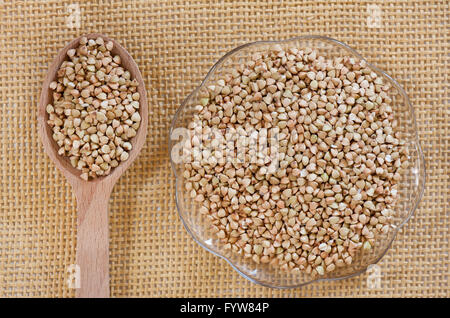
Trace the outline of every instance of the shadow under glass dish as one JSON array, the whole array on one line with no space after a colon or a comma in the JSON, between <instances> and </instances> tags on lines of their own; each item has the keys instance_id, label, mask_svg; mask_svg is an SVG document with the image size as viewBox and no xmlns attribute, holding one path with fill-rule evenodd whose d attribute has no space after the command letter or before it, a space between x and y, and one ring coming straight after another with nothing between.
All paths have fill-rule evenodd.
<instances>
[{"instance_id":1,"label":"shadow under glass dish","mask_svg":"<svg viewBox=\"0 0 450 318\"><path fill-rule=\"evenodd\" d=\"M292 288L297 287L321 280L333 280L347 278L364 272L369 265L377 263L388 250L401 226L407 222L417 207L423 193L425 180L425 167L423 155L418 140L414 112L406 93L397 82L384 72L367 62L368 67L385 81L390 83L392 87L388 93L392 100L392 106L395 118L399 121L398 129L401 133L408 154L409 166L406 171L402 173L402 179L399 184L398 197L391 223L392 225L386 234L376 234L375 245L371 250L360 250L353 259L353 263L337 269L320 277L314 277L301 271L294 274L268 264L256 264L253 260L245 258L239 254L225 249L223 245L212 230L210 221L199 212L200 205L193 202L185 188L182 174L184 164L175 162L172 157L172 149L181 140L172 134L176 128L187 128L192 119L195 112L194 108L198 103L200 91L222 77L225 70L247 61L253 53L264 51L276 44L281 45L284 49L293 48L303 49L309 47L317 50L318 54L328 58L350 56L361 60L365 60L361 55L343 43L330 38L318 36L304 36L281 41L265 41L249 43L234 49L222 57L211 69L203 81L184 101L174 116L170 130L169 149L171 156L171 163L176 179L176 202L179 215L186 229L198 244L210 252L225 259L232 267L244 277L255 283L274 288Z\"/></svg>"}]
</instances>

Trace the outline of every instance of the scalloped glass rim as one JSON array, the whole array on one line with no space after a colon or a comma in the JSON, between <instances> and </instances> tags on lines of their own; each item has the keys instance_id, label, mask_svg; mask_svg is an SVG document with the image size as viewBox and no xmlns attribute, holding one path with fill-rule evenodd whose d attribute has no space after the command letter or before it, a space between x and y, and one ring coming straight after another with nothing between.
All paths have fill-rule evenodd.
<instances>
[{"instance_id":1,"label":"scalloped glass rim","mask_svg":"<svg viewBox=\"0 0 450 318\"><path fill-rule=\"evenodd\" d=\"M209 247L206 241L201 239L194 234L180 210L179 193L177 186L175 186L175 191L177 211L182 222L186 230L199 245L211 253L223 259L235 270L243 277L257 284L273 288L284 289L301 287L314 282L323 281L331 281L349 278L364 273L370 265L375 264L384 256L391 246L399 230L411 217L418 206L423 194L426 177L424 156L421 148L417 134L417 129L414 110L406 93L396 80L391 77L382 70L370 63L365 59L356 51L344 43L332 38L321 36L309 35L307 36L301 36L279 41L258 41L245 44L235 48L227 53L216 62L211 68L200 85L195 90L191 92L178 109L173 118L170 130L169 141L169 153L170 157L174 142L171 138L174 129L181 112L191 100L208 81L218 67L224 63L227 59L236 53L252 46L258 46L279 44L283 45L291 42L310 41L322 41L328 44L340 47L354 56L362 60L366 61L368 66L373 70L389 80L398 91L407 105L410 114L414 132L414 136L413 141L417 151L418 161L418 178L421 180L416 180L416 194L414 202L405 217L397 224L392 233L391 237L380 254L374 260L358 270L349 274L337 277L324 278L318 277L301 283L285 284L279 284L261 280L254 276L250 273L246 273L228 257ZM171 156L171 166L175 176L177 185L178 177L174 162Z\"/></svg>"}]
</instances>

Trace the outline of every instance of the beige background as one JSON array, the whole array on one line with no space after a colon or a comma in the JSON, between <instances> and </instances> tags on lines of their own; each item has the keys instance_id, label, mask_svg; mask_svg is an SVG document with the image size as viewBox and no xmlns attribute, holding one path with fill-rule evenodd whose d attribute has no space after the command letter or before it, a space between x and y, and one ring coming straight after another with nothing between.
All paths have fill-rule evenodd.
<instances>
[{"instance_id":1,"label":"beige background","mask_svg":"<svg viewBox=\"0 0 450 318\"><path fill-rule=\"evenodd\" d=\"M73 38L85 33L100 32L114 38L127 48L138 64L144 77L150 102L148 136L143 152L114 188L110 202L111 292L115 297L134 296L203 297L207 296L278 297L342 296L346 297L389 296L449 296L449 190L450 146L449 67L449 4L447 0L423 1L315 1L199 1L174 0L170 1L59 1L0 1L0 297L29 296L72 297L75 293L66 286L66 267L75 262L76 212L75 199L68 184L43 152L37 135L36 112L41 83L51 60L59 50ZM381 289L367 288L367 274L336 282L322 282L291 290L275 290L253 284L241 277L226 262L201 249L185 231L176 213L174 197L174 178L170 168L168 153L168 132L172 116L182 101L201 80L215 61L232 48L250 41L269 39L282 39L307 34L327 35L347 43L400 82L408 93L414 106L428 174L424 197L415 215L400 232L391 249L380 262Z\"/></svg>"}]
</instances>

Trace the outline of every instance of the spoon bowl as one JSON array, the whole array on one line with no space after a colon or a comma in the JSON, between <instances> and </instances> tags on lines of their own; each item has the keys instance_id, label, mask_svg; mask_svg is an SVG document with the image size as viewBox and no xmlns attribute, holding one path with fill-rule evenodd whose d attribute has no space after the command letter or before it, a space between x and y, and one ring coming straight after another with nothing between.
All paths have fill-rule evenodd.
<instances>
[{"instance_id":1,"label":"spoon bowl","mask_svg":"<svg viewBox=\"0 0 450 318\"><path fill-rule=\"evenodd\" d=\"M87 34L73 40L58 53L49 68L42 87L37 116L39 133L44 149L56 166L63 174L71 185L77 199L78 212L77 217L78 222L77 235L77 264L80 271L80 281L76 282L77 288L77 297L109 297L109 241L107 205L113 187L119 178L137 157L143 146L146 138L148 119L148 105L145 87L139 68L129 53L120 44L104 35L97 33ZM68 158L58 154L58 146L52 137L53 131L47 123L49 117L46 111L46 106L53 103L53 96L49 84L56 79L56 74L63 61L68 60L67 51L73 48L77 48L82 37L93 39L100 37L106 42L112 41L114 45L111 51L112 55L119 55L121 59L121 66L130 72L132 79L136 79L139 84L137 90L140 95L140 106L139 111L141 122L135 137L131 138L132 149L129 153L129 158L111 170L111 174L86 181L80 178L82 172L71 165Z\"/></svg>"}]
</instances>

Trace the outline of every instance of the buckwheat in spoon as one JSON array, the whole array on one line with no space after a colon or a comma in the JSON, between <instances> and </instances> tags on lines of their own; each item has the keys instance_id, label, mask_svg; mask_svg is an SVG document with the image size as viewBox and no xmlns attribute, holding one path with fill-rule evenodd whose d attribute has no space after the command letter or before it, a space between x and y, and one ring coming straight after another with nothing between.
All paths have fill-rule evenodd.
<instances>
[{"instance_id":1,"label":"buckwheat in spoon","mask_svg":"<svg viewBox=\"0 0 450 318\"><path fill-rule=\"evenodd\" d=\"M76 292L77 297L109 297L109 254L108 201L114 184L137 157L145 141L148 119L148 109L146 93L141 74L135 62L128 52L115 41L101 34L91 34L75 39L60 51L48 70L42 89L38 109L38 119L39 131L45 151L71 184L77 200L78 213L77 218L77 249L76 262L80 270L80 287Z\"/></svg>"}]
</instances>

